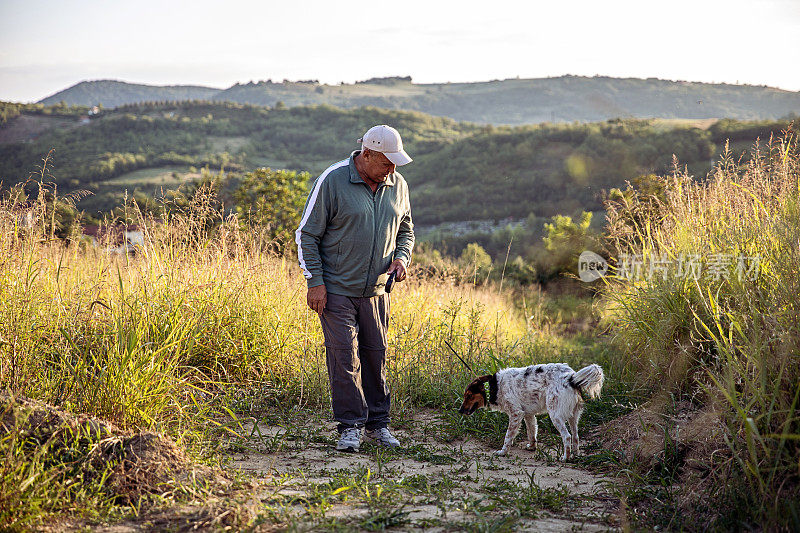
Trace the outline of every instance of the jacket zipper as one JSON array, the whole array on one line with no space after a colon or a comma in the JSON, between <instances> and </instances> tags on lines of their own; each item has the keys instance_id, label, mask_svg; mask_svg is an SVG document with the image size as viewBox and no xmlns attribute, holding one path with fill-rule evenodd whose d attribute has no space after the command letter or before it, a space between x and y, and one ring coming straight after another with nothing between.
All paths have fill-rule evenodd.
<instances>
[{"instance_id":1,"label":"jacket zipper","mask_svg":"<svg viewBox=\"0 0 800 533\"><path fill-rule=\"evenodd\" d=\"M375 192L372 192L368 185L364 184L372 195L373 209L373 234L372 245L370 255L370 261L365 286L362 292L362 297L366 297L367 290L369 286L369 282L371 277L371 272L374 261L374 253L377 236L377 210L376 197L378 192L383 185L379 185Z\"/></svg>"}]
</instances>

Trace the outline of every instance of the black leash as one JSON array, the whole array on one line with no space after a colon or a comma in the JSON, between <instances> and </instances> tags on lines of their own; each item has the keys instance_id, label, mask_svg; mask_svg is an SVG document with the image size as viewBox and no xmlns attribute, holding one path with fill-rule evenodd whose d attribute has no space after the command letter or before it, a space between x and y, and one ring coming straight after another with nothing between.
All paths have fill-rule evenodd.
<instances>
[{"instance_id":1,"label":"black leash","mask_svg":"<svg viewBox=\"0 0 800 533\"><path fill-rule=\"evenodd\" d=\"M395 279L396 275L396 271L393 271L388 277L386 282L385 285L385 292L387 293L391 293Z\"/></svg>"},{"instance_id":2,"label":"black leash","mask_svg":"<svg viewBox=\"0 0 800 533\"><path fill-rule=\"evenodd\" d=\"M465 360L461 358L447 340L443 341L453 353L462 363L466 368L476 376L478 375L474 372L474 370L469 366L471 365L467 364Z\"/></svg>"}]
</instances>

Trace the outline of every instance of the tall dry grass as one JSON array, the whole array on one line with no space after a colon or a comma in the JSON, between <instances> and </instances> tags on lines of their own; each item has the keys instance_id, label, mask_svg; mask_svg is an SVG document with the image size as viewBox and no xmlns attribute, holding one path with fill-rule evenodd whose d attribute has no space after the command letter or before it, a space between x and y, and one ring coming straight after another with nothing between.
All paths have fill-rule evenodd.
<instances>
[{"instance_id":1,"label":"tall dry grass","mask_svg":"<svg viewBox=\"0 0 800 533\"><path fill-rule=\"evenodd\" d=\"M211 188L201 188L189 199L163 205L161 211L145 216L130 202L120 212L121 218L139 226L145 242L134 250L120 249L109 237L95 245L80 237L79 228L57 228L59 199L50 191L30 200L17 188L0 198L0 391L42 400L69 411L89 413L130 429L148 429L167 432L197 457L220 449L222 426L239 427L231 419L251 415L299 415L286 410L326 410L329 399L323 340L318 316L307 307L305 281L295 260L270 253L276 248L255 229L223 215ZM409 410L423 405L447 409L455 419L463 388L473 377L444 345L446 340L480 373L515 364L551 361L598 362L590 352L595 346L565 343L547 331L547 309L541 296L520 312L497 287L460 284L450 271L414 267L408 280L397 285L391 296L388 367L394 414L402 420ZM37 441L23 417L0 433L0 526L21 531L50 517L73 514L107 519L124 513L107 485L107 468L81 473L80 456L88 456L97 441L81 437L62 449ZM500 438L505 429L499 419L486 427L474 417L462 427L463 432ZM4 421L15 412L12 400L0 414ZM56 240L56 230L70 239Z\"/></svg>"},{"instance_id":2,"label":"tall dry grass","mask_svg":"<svg viewBox=\"0 0 800 533\"><path fill-rule=\"evenodd\" d=\"M697 182L679 170L663 180L664 195L638 195L630 190L609 204L610 237L617 254L640 254L642 277L613 281L604 294L609 300L609 319L627 350L627 361L650 388L689 398L699 404L722 406L728 456L707 457L716 481L707 495L718 519L715 528L762 526L770 529L800 527L800 416L798 412L800 393L800 157L797 137L789 130L782 139L771 139L764 147L756 143L748 159L735 161L727 151L706 182ZM702 271L698 279L678 267L694 256ZM758 260L738 263L739 256Z\"/></svg>"},{"instance_id":3,"label":"tall dry grass","mask_svg":"<svg viewBox=\"0 0 800 533\"><path fill-rule=\"evenodd\" d=\"M282 407L325 407L329 400L323 341L317 315L305 305L305 282L294 260L270 254L269 247L254 228L243 228L236 219L220 215L210 189L201 189L187 206L166 208L159 214L144 217L132 204L125 215L144 231L144 244L133 253L115 253L107 242L96 246L75 238L67 245L47 233L47 210L7 195L0 207L0 387L73 410L94 414L124 426L165 430L179 438L194 437L221 415ZM443 344L448 339L477 367L507 352L512 342L527 333L524 319L495 291L411 278L392 293L389 363L390 383L396 405L449 405L470 376Z\"/></svg>"}]
</instances>

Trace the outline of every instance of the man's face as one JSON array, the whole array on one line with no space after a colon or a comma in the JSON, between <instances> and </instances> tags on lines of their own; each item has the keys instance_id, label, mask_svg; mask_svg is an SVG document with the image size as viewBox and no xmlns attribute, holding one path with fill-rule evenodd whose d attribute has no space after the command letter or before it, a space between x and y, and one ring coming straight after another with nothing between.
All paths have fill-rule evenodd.
<instances>
[{"instance_id":1,"label":"man's face","mask_svg":"<svg viewBox=\"0 0 800 533\"><path fill-rule=\"evenodd\" d=\"M365 150L363 159L365 164L363 169L366 177L376 182L382 182L386 180L389 174L395 171L395 165L382 153L370 150Z\"/></svg>"}]
</instances>

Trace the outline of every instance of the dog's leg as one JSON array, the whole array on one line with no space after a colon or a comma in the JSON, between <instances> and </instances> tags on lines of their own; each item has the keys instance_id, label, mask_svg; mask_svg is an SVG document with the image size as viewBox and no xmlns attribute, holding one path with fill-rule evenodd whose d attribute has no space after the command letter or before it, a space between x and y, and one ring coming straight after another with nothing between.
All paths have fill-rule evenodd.
<instances>
[{"instance_id":1,"label":"dog's leg","mask_svg":"<svg viewBox=\"0 0 800 533\"><path fill-rule=\"evenodd\" d=\"M535 414L530 414L525 416L525 422L527 431L528 439L527 449L535 450L537 445L538 424Z\"/></svg>"},{"instance_id":2,"label":"dog's leg","mask_svg":"<svg viewBox=\"0 0 800 533\"><path fill-rule=\"evenodd\" d=\"M564 447L564 452L561 459L563 461L569 460L571 452L571 436L566 424L564 420L558 417L550 417L554 425L560 433Z\"/></svg>"},{"instance_id":3,"label":"dog's leg","mask_svg":"<svg viewBox=\"0 0 800 533\"><path fill-rule=\"evenodd\" d=\"M500 455L505 455L508 449L519 432L523 418L523 413L515 413L509 414L509 424L503 446L500 450L496 451L495 454Z\"/></svg>"},{"instance_id":4,"label":"dog's leg","mask_svg":"<svg viewBox=\"0 0 800 533\"><path fill-rule=\"evenodd\" d=\"M579 418L581 414L579 410L576 410L570 420L570 426L572 434L572 450L573 456L577 456L579 453L579 447L578 424Z\"/></svg>"}]
</instances>

